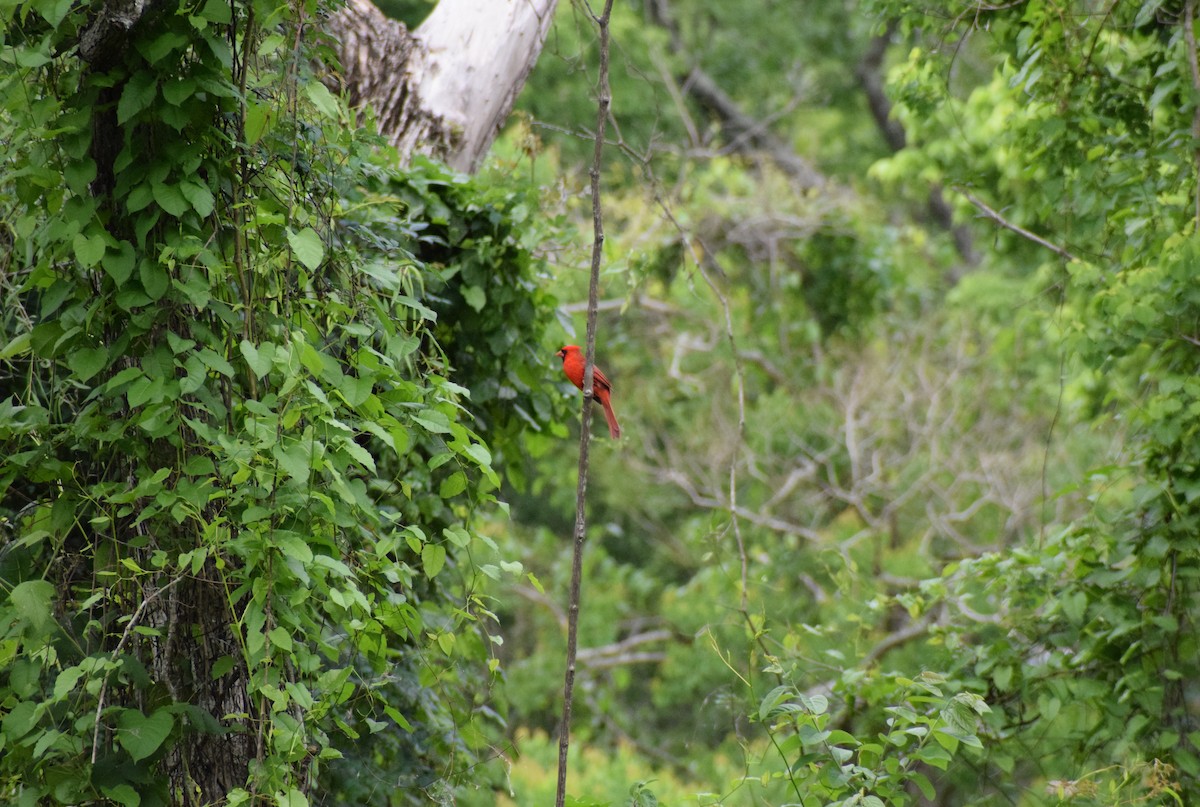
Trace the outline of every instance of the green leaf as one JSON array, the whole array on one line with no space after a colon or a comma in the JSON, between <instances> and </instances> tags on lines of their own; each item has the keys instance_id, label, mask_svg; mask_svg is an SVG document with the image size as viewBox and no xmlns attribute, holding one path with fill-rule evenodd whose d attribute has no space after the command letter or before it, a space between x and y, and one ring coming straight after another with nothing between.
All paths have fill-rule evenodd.
<instances>
[{"instance_id":1,"label":"green leaf","mask_svg":"<svg viewBox=\"0 0 1200 807\"><path fill-rule=\"evenodd\" d=\"M1076 591L1072 593L1064 596L1060 600L1063 612L1072 623L1078 625L1083 623L1086 614L1088 602L1087 595L1081 591Z\"/></svg>"},{"instance_id":2,"label":"green leaf","mask_svg":"<svg viewBox=\"0 0 1200 807\"><path fill-rule=\"evenodd\" d=\"M365 448L358 444L352 438L345 438L339 441L339 445L357 462L372 473L376 473L376 466L374 458Z\"/></svg>"},{"instance_id":3,"label":"green leaf","mask_svg":"<svg viewBox=\"0 0 1200 807\"><path fill-rule=\"evenodd\" d=\"M304 89L306 94L313 103L318 112L326 118L337 119L339 111L339 106L337 100L323 83L317 81L305 82Z\"/></svg>"},{"instance_id":4,"label":"green leaf","mask_svg":"<svg viewBox=\"0 0 1200 807\"><path fill-rule=\"evenodd\" d=\"M107 251L102 259L102 265L104 270L118 286L124 284L131 275L134 267L136 255L133 245L126 241L118 241L116 249Z\"/></svg>"},{"instance_id":5,"label":"green leaf","mask_svg":"<svg viewBox=\"0 0 1200 807\"><path fill-rule=\"evenodd\" d=\"M232 11L228 3L223 0L207 0L197 14L202 18L221 25L229 24L232 20Z\"/></svg>"},{"instance_id":6,"label":"green leaf","mask_svg":"<svg viewBox=\"0 0 1200 807\"><path fill-rule=\"evenodd\" d=\"M44 2L36 3L35 6L38 13L49 23L52 28L57 29L59 25L68 13L73 4L72 0L47 0Z\"/></svg>"},{"instance_id":7,"label":"green leaf","mask_svg":"<svg viewBox=\"0 0 1200 807\"><path fill-rule=\"evenodd\" d=\"M936 742L951 754L956 753L959 743L959 738L951 732L941 728L936 728L932 734Z\"/></svg>"},{"instance_id":8,"label":"green leaf","mask_svg":"<svg viewBox=\"0 0 1200 807\"><path fill-rule=\"evenodd\" d=\"M148 716L136 709L125 709L118 719L117 739L135 762L147 758L157 751L169 735L174 725L174 720L171 714L163 709L156 710L152 715Z\"/></svg>"},{"instance_id":9,"label":"green leaf","mask_svg":"<svg viewBox=\"0 0 1200 807\"><path fill-rule=\"evenodd\" d=\"M458 547L467 547L471 542L471 536L469 532L460 525L454 525L444 529L442 535Z\"/></svg>"},{"instance_id":10,"label":"green leaf","mask_svg":"<svg viewBox=\"0 0 1200 807\"><path fill-rule=\"evenodd\" d=\"M161 182L157 182L152 185L154 199L162 209L172 216L177 218L181 216L188 210L190 206L180 186Z\"/></svg>"},{"instance_id":11,"label":"green leaf","mask_svg":"<svg viewBox=\"0 0 1200 807\"><path fill-rule=\"evenodd\" d=\"M65 669L60 673L56 679L53 692L53 696L54 700L62 700L73 691L78 682L84 676L84 670L78 666L73 666Z\"/></svg>"},{"instance_id":12,"label":"green leaf","mask_svg":"<svg viewBox=\"0 0 1200 807\"><path fill-rule=\"evenodd\" d=\"M427 578L432 579L443 569L446 558L446 550L440 544L426 544L421 551L421 556L424 572Z\"/></svg>"},{"instance_id":13,"label":"green leaf","mask_svg":"<svg viewBox=\"0 0 1200 807\"><path fill-rule=\"evenodd\" d=\"M272 455L276 458L282 470L290 477L302 483L308 482L311 465L311 460L308 449L304 444L293 440L285 451L279 444L272 445Z\"/></svg>"},{"instance_id":14,"label":"green leaf","mask_svg":"<svg viewBox=\"0 0 1200 807\"><path fill-rule=\"evenodd\" d=\"M20 698L29 698L40 689L40 678L42 670L41 665L28 658L17 658L12 663L9 675L9 686L11 693Z\"/></svg>"},{"instance_id":15,"label":"green leaf","mask_svg":"<svg viewBox=\"0 0 1200 807\"><path fill-rule=\"evenodd\" d=\"M477 312L481 312L486 304L487 299L484 290L478 286L471 285L462 288L463 297L467 304Z\"/></svg>"},{"instance_id":16,"label":"green leaf","mask_svg":"<svg viewBox=\"0 0 1200 807\"><path fill-rule=\"evenodd\" d=\"M950 753L945 749L939 745L927 745L913 754L916 758L933 766L943 771L947 769L951 759ZM935 738L939 737L936 732Z\"/></svg>"},{"instance_id":17,"label":"green leaf","mask_svg":"<svg viewBox=\"0 0 1200 807\"><path fill-rule=\"evenodd\" d=\"M97 175L97 166L94 160L89 158L72 159L65 167L63 173L69 187L76 193L82 195L88 193L89 186Z\"/></svg>"},{"instance_id":18,"label":"green leaf","mask_svg":"<svg viewBox=\"0 0 1200 807\"><path fill-rule=\"evenodd\" d=\"M136 114L150 106L156 96L156 82L157 74L150 71L142 71L134 74L126 84L117 106L117 114L118 124L125 124Z\"/></svg>"},{"instance_id":19,"label":"green leaf","mask_svg":"<svg viewBox=\"0 0 1200 807\"><path fill-rule=\"evenodd\" d=\"M30 732L37 724L39 716L38 705L31 701L23 701L16 704L0 721L0 733L11 740L19 740Z\"/></svg>"},{"instance_id":20,"label":"green leaf","mask_svg":"<svg viewBox=\"0 0 1200 807\"><path fill-rule=\"evenodd\" d=\"M170 279L167 270L156 261L145 257L140 263L139 274L144 290L151 300L157 301L164 296L169 286Z\"/></svg>"},{"instance_id":21,"label":"green leaf","mask_svg":"<svg viewBox=\"0 0 1200 807\"><path fill-rule=\"evenodd\" d=\"M140 43L138 49L150 64L155 64L174 51L181 49L188 44L188 38L180 32L168 31L159 35L148 42Z\"/></svg>"},{"instance_id":22,"label":"green leaf","mask_svg":"<svg viewBox=\"0 0 1200 807\"><path fill-rule=\"evenodd\" d=\"M213 212L215 201L213 195L208 187L193 180L185 180L178 186L182 195L197 213L203 217L207 217Z\"/></svg>"},{"instance_id":23,"label":"green leaf","mask_svg":"<svg viewBox=\"0 0 1200 807\"><path fill-rule=\"evenodd\" d=\"M106 367L108 362L108 352L107 348L85 348L74 351L67 359L67 364L80 380L86 382Z\"/></svg>"},{"instance_id":24,"label":"green leaf","mask_svg":"<svg viewBox=\"0 0 1200 807\"><path fill-rule=\"evenodd\" d=\"M385 714L395 721L399 727L408 732L413 732L415 729L405 716L393 706L385 705L384 710Z\"/></svg>"},{"instance_id":25,"label":"green leaf","mask_svg":"<svg viewBox=\"0 0 1200 807\"><path fill-rule=\"evenodd\" d=\"M437 320L437 314L432 310L419 301L407 295L398 295L395 299L396 303L402 306L418 312L422 318L434 322Z\"/></svg>"},{"instance_id":26,"label":"green leaf","mask_svg":"<svg viewBox=\"0 0 1200 807\"><path fill-rule=\"evenodd\" d=\"M918 771L913 771L910 775L910 779L914 782L921 791L926 800L933 802L935 800L936 792L930 780L922 773Z\"/></svg>"},{"instance_id":27,"label":"green leaf","mask_svg":"<svg viewBox=\"0 0 1200 807\"><path fill-rule=\"evenodd\" d=\"M443 480L439 488L439 496L443 499L449 499L463 492L467 486L467 480L466 475L459 470L444 480Z\"/></svg>"},{"instance_id":28,"label":"green leaf","mask_svg":"<svg viewBox=\"0 0 1200 807\"><path fill-rule=\"evenodd\" d=\"M297 233L288 229L287 238L293 252L297 259L310 270L314 270L319 267L324 257L324 246L318 234L309 226Z\"/></svg>"},{"instance_id":29,"label":"green leaf","mask_svg":"<svg viewBox=\"0 0 1200 807\"><path fill-rule=\"evenodd\" d=\"M290 788L286 791L282 791L276 794L276 804L280 807L309 807L309 802L305 795L300 791L294 788Z\"/></svg>"},{"instance_id":30,"label":"green leaf","mask_svg":"<svg viewBox=\"0 0 1200 807\"><path fill-rule=\"evenodd\" d=\"M243 339L239 346L240 351L252 372L259 378L266 376L271 371L276 350L275 344L265 343L257 347L248 340Z\"/></svg>"},{"instance_id":31,"label":"green leaf","mask_svg":"<svg viewBox=\"0 0 1200 807\"><path fill-rule=\"evenodd\" d=\"M436 410L429 409L424 411L422 415L414 415L413 420L431 433L441 434L450 433L451 431L448 418L442 413Z\"/></svg>"},{"instance_id":32,"label":"green leaf","mask_svg":"<svg viewBox=\"0 0 1200 807\"><path fill-rule=\"evenodd\" d=\"M293 534L283 533L278 536L277 541L280 551L287 557L297 560L303 564L311 563L314 557L311 547L298 536Z\"/></svg>"},{"instance_id":33,"label":"green leaf","mask_svg":"<svg viewBox=\"0 0 1200 807\"><path fill-rule=\"evenodd\" d=\"M8 596L20 617L40 631L52 623L52 602L56 590L53 584L44 580L33 580L21 583L14 587Z\"/></svg>"},{"instance_id":34,"label":"green leaf","mask_svg":"<svg viewBox=\"0 0 1200 807\"><path fill-rule=\"evenodd\" d=\"M349 406L356 408L361 406L368 400L373 388L373 379L369 377L358 377L346 374L340 381L339 390Z\"/></svg>"},{"instance_id":35,"label":"green leaf","mask_svg":"<svg viewBox=\"0 0 1200 807\"><path fill-rule=\"evenodd\" d=\"M0 348L0 360L8 359L25 353L29 351L32 336L30 332L26 331L18 334L2 348Z\"/></svg>"},{"instance_id":36,"label":"green leaf","mask_svg":"<svg viewBox=\"0 0 1200 807\"><path fill-rule=\"evenodd\" d=\"M788 686L780 685L771 690L762 700L759 705L758 714L759 720L764 722L777 711L780 706L790 700L794 693L794 689Z\"/></svg>"},{"instance_id":37,"label":"green leaf","mask_svg":"<svg viewBox=\"0 0 1200 807\"><path fill-rule=\"evenodd\" d=\"M203 348L197 352L200 359L208 368L221 374L227 377L232 378L235 374L233 366L222 356L209 348Z\"/></svg>"},{"instance_id":38,"label":"green leaf","mask_svg":"<svg viewBox=\"0 0 1200 807\"><path fill-rule=\"evenodd\" d=\"M95 266L105 255L106 244L104 236L100 234L89 236L80 233L75 235L73 242L74 253L81 266L88 268Z\"/></svg>"},{"instance_id":39,"label":"green leaf","mask_svg":"<svg viewBox=\"0 0 1200 807\"><path fill-rule=\"evenodd\" d=\"M164 380L159 377L151 378L143 377L132 382L126 391L127 399L131 409L135 409L149 402L157 402L161 400L164 387Z\"/></svg>"},{"instance_id":40,"label":"green leaf","mask_svg":"<svg viewBox=\"0 0 1200 807\"><path fill-rule=\"evenodd\" d=\"M197 92L197 83L194 77L182 77L165 82L162 87L163 98L171 105L178 106L191 97Z\"/></svg>"},{"instance_id":41,"label":"green leaf","mask_svg":"<svg viewBox=\"0 0 1200 807\"><path fill-rule=\"evenodd\" d=\"M128 367L120 371L109 380L105 386L105 390L109 392L114 391L123 385L143 375L143 370L139 367L136 366L132 367Z\"/></svg>"},{"instance_id":42,"label":"green leaf","mask_svg":"<svg viewBox=\"0 0 1200 807\"><path fill-rule=\"evenodd\" d=\"M153 187L149 182L144 182L134 187L126 198L126 207L131 212L136 212L142 210L147 207L154 198Z\"/></svg>"},{"instance_id":43,"label":"green leaf","mask_svg":"<svg viewBox=\"0 0 1200 807\"><path fill-rule=\"evenodd\" d=\"M128 784L120 784L112 787L101 787L102 793L109 799L125 807L139 807L141 800L136 790Z\"/></svg>"},{"instance_id":44,"label":"green leaf","mask_svg":"<svg viewBox=\"0 0 1200 807\"><path fill-rule=\"evenodd\" d=\"M245 135L247 145L253 145L258 142L266 131L272 116L272 108L266 104L259 104L252 102L247 102L246 108Z\"/></svg>"}]
</instances>

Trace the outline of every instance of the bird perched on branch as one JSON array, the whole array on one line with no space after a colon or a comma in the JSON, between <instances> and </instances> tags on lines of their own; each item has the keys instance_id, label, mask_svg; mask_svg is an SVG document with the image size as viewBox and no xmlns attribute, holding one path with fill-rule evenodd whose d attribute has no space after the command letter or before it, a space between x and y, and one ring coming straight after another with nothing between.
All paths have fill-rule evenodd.
<instances>
[{"instance_id":1,"label":"bird perched on branch","mask_svg":"<svg viewBox=\"0 0 1200 807\"><path fill-rule=\"evenodd\" d=\"M605 374L597 367L593 366L593 390L595 399L599 402L604 411L611 437L615 439L620 438L620 428L610 400L612 386ZM585 354L578 345L565 345L555 354L562 359L564 375L578 388L583 389L585 362Z\"/></svg>"}]
</instances>

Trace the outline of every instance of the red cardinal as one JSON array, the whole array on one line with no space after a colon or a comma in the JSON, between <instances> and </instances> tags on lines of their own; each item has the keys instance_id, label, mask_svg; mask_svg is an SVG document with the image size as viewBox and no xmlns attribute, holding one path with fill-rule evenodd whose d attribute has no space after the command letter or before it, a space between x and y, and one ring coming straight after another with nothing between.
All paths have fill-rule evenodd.
<instances>
[{"instance_id":1,"label":"red cardinal","mask_svg":"<svg viewBox=\"0 0 1200 807\"><path fill-rule=\"evenodd\" d=\"M616 440L620 435L620 428L610 401L611 383L602 371L593 365L593 380L594 396L603 408L608 425L611 437ZM563 360L563 370L567 378L578 388L583 389L585 362L585 354L578 345L568 345L563 347L555 354Z\"/></svg>"}]
</instances>

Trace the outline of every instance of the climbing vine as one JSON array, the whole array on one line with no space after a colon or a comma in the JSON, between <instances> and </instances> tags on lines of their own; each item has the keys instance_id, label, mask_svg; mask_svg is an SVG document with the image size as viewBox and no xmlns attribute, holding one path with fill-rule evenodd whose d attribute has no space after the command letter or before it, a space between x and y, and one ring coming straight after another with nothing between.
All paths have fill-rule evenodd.
<instances>
[{"instance_id":1,"label":"climbing vine","mask_svg":"<svg viewBox=\"0 0 1200 807\"><path fill-rule=\"evenodd\" d=\"M472 558L472 513L494 501L499 452L514 450L520 429L544 425L554 409L533 387L550 299L535 289L529 200L521 190L491 190L425 163L406 171L311 72L324 53L311 42L317 3L175 1L153 5L133 28L100 47L89 38L111 8L46 0L1 7L0 138L8 145L0 174L0 624L0 798L14 803L305 803L319 782L352 782L363 767L386 768L414 802L440 801L481 740L460 726L489 690L488 610ZM499 317L509 326L490 342L479 334Z\"/></svg>"}]
</instances>

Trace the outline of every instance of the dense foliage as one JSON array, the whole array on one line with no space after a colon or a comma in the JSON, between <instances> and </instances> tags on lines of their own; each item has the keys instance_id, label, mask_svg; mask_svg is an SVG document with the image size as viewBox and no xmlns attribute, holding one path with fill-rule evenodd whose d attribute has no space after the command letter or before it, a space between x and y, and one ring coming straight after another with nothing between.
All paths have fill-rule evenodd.
<instances>
[{"instance_id":1,"label":"dense foliage","mask_svg":"<svg viewBox=\"0 0 1200 807\"><path fill-rule=\"evenodd\" d=\"M601 348L630 437L620 451L600 456L585 659L586 733L594 747L613 748L614 777L579 771L613 804L640 778L672 801L703 791L702 803L826 803L842 796L818 788L771 789L814 763L813 749L781 754L772 741L806 734L748 722L777 685L792 686L798 711L812 695L830 696L845 748L863 750L892 736L906 681L941 674L940 692L981 697L990 709L968 722L982 741L930 777L933 793L862 785L854 797L947 804L1186 803L1197 795L1194 514L1194 286L1197 168L1193 146L1197 62L1189 4L1132 6L837 3L797 15L785 5L675 2L634 4L619 21L613 98L621 149L613 150L609 215L617 220L606 291L628 305L602 313ZM509 690L520 741L538 755L540 731L553 729L550 681L559 617L534 591L517 586L507 602ZM581 98L562 69L591 64L585 13L566 10L527 98L532 135L546 143L534 166L578 159ZM554 481L570 471L543 457L533 495L512 500L526 536L512 550L557 590L566 570L553 548L566 493ZM695 87L698 68L716 79L734 102L822 175L816 188ZM563 272L561 298L581 299L578 278ZM526 793L541 793L531 765L520 772ZM621 762L631 744L643 766Z\"/></svg>"},{"instance_id":2,"label":"dense foliage","mask_svg":"<svg viewBox=\"0 0 1200 807\"><path fill-rule=\"evenodd\" d=\"M481 580L500 571L471 561L481 542L471 516L494 498L500 454L516 452L518 432L546 424L558 399L544 384L543 333L553 301L537 285L535 198L513 186L492 190L425 163L399 173L395 160L311 74L322 52L297 34L316 4L188 2L157 4L128 38L87 62L75 47L97 15L87 4L6 4L0 87L1 322L0 361L0 801L15 803L385 803L443 802L482 744L482 728L501 719L490 696L494 673L491 615L480 595Z\"/></svg>"}]
</instances>

